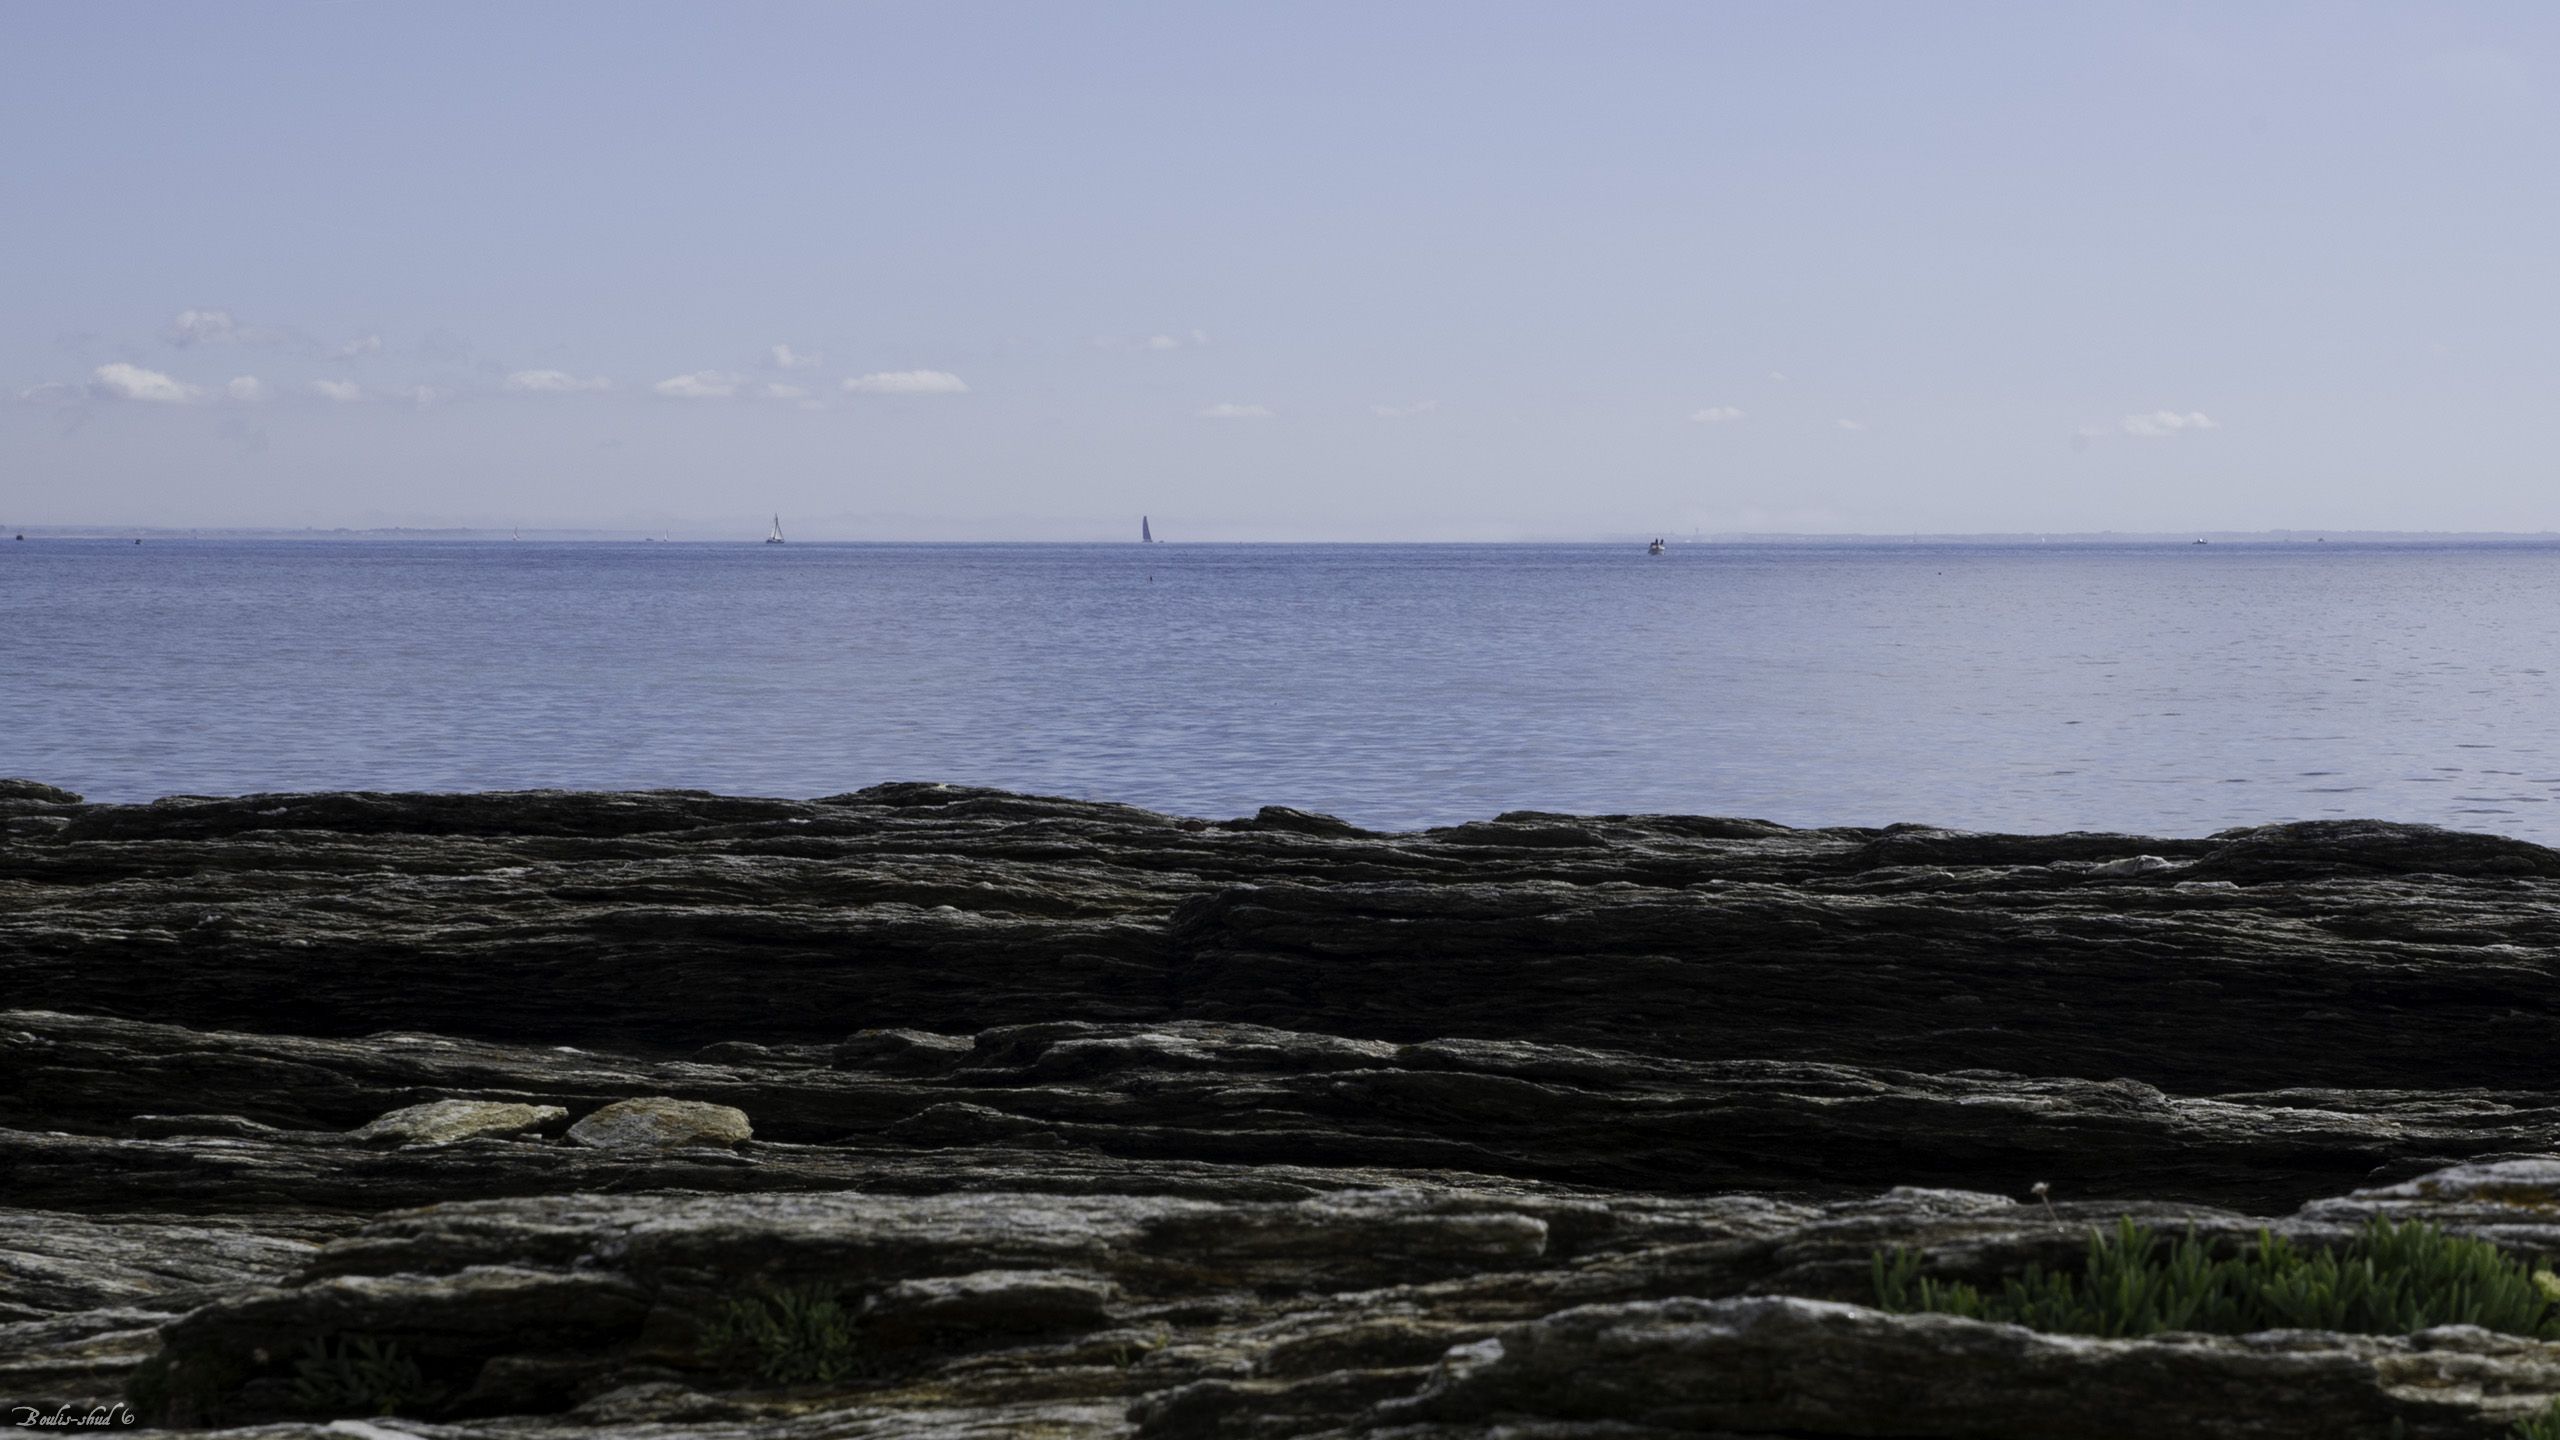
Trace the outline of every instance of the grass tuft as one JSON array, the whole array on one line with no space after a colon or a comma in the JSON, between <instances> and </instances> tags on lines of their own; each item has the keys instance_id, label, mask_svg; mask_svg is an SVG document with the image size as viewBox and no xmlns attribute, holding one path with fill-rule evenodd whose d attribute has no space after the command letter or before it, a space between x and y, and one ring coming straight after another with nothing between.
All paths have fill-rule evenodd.
<instances>
[{"instance_id":1,"label":"grass tuft","mask_svg":"<svg viewBox=\"0 0 2560 1440\"><path fill-rule=\"evenodd\" d=\"M2169 1241L2123 1217L2111 1233L2094 1232L2079 1272L2031 1267L1990 1294L1964 1282L1940 1282L1922 1275L1920 1255L1905 1249L1877 1253L1872 1265L1878 1307L1891 1311L1944 1313L2062 1333L2125 1338L2174 1331L2238 1334L2277 1329L2315 1329L2364 1334L2405 1334L2439 1325L2466 1324L2517 1335L2560 1339L2560 1278L2515 1259L2488 1242L2449 1234L2432 1224L2375 1217L2343 1247L2306 1252L2265 1230L2236 1256L2221 1258L2191 1230Z\"/></svg>"},{"instance_id":2,"label":"grass tuft","mask_svg":"<svg viewBox=\"0 0 2560 1440\"><path fill-rule=\"evenodd\" d=\"M437 1396L415 1361L404 1354L396 1343L360 1336L340 1336L334 1345L322 1338L312 1338L298 1362L290 1396L296 1408L308 1414L331 1416L386 1416L417 1411L431 1404Z\"/></svg>"},{"instance_id":3,"label":"grass tuft","mask_svg":"<svg viewBox=\"0 0 2560 1440\"><path fill-rule=\"evenodd\" d=\"M855 1314L835 1292L822 1287L806 1286L777 1289L728 1302L715 1317L712 1328L714 1343L728 1362L766 1382L776 1384L837 1383L863 1375L867 1366L857 1344Z\"/></svg>"}]
</instances>

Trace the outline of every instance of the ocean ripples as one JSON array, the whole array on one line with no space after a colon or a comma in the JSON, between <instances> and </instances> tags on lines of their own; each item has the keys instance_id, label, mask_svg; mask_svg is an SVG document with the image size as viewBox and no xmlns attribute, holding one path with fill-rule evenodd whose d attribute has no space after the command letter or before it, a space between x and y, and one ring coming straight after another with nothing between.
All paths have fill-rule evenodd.
<instances>
[{"instance_id":1,"label":"ocean ripples","mask_svg":"<svg viewBox=\"0 0 2560 1440\"><path fill-rule=\"evenodd\" d=\"M1745 813L1798 824L1930 823L2019 830L2102 828L2191 834L2297 816L2350 813L2468 825L2560 842L2547 716L2560 711L2560 547L2227 547L2202 567L2181 547L1678 546L1658 560L1626 547L409 545L169 542L143 547L52 542L0 549L0 768L114 799L272 789L672 785L811 796L890 779L931 778L1109 798L1211 816L1289 803L1388 828L1452 822L1517 808Z\"/></svg>"}]
</instances>

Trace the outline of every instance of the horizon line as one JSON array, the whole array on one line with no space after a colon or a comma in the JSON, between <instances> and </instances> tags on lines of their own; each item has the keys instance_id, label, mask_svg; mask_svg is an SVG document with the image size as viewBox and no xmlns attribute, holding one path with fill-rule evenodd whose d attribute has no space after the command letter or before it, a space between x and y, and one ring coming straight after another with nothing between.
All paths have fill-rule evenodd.
<instances>
[{"instance_id":1,"label":"horizon line","mask_svg":"<svg viewBox=\"0 0 2560 1440\"><path fill-rule=\"evenodd\" d=\"M1694 531L1685 539L1668 533L1630 531L1492 539L1458 539L1417 537L1164 539L897 537L819 534L788 542L813 545L1190 545L1194 546L1389 545L1475 546L1643 544L1657 535L1671 545L1846 543L2193 543L2197 540L2312 542L2327 541L2560 542L2560 530L2515 531L2495 530L2324 529L2285 527L2257 529L1954 531ZM59 523L7 528L7 535L61 540L159 538L307 540L378 539L453 542L529 537L552 543L761 544L765 537L741 529L588 527L442 526L128 526L88 523Z\"/></svg>"}]
</instances>

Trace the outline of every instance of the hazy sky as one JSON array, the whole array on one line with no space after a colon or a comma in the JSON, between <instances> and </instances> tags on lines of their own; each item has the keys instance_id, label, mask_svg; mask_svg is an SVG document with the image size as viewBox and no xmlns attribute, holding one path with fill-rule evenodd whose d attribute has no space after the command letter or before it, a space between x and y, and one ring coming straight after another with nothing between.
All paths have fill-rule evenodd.
<instances>
[{"instance_id":1,"label":"hazy sky","mask_svg":"<svg viewBox=\"0 0 2560 1440\"><path fill-rule=\"evenodd\" d=\"M0 524L515 524L758 530L771 510L806 537L1123 537L1145 511L1170 538L1565 538L1612 532L2339 528L2560 529L2560 9L2551 6L1498 4L19 4L0 15Z\"/></svg>"}]
</instances>

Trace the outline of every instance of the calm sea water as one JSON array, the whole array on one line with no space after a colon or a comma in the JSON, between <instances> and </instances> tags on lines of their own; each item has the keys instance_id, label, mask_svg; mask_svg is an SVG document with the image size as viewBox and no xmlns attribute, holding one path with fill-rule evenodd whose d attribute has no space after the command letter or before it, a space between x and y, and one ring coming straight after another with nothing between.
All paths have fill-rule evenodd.
<instances>
[{"instance_id":1,"label":"calm sea water","mask_svg":"<svg viewBox=\"0 0 2560 1440\"><path fill-rule=\"evenodd\" d=\"M1749 814L1799 824L1923 822L2001 829L2119 828L2181 835L2282 818L2381 815L2560 841L2560 548L2319 545L1676 548L1657 560L1628 547L937 546L155 542L0 542L0 769L111 799L307 788L689 787L802 797L918 777L1111 799L1213 817L1283 802L1389 828L1451 822L1518 808Z\"/></svg>"}]
</instances>

